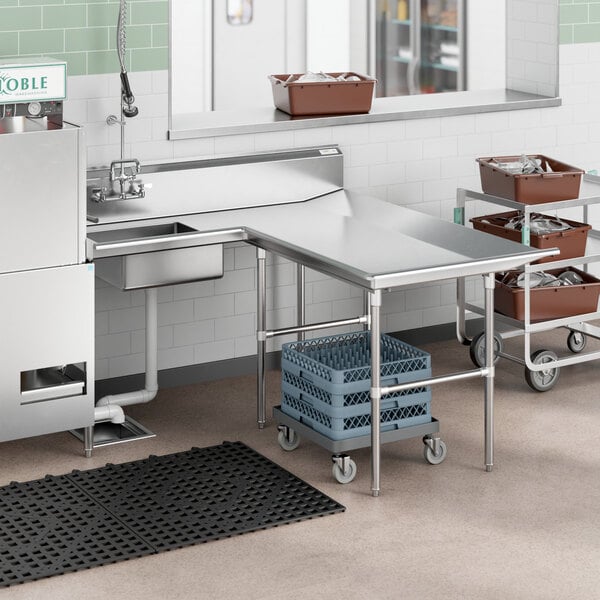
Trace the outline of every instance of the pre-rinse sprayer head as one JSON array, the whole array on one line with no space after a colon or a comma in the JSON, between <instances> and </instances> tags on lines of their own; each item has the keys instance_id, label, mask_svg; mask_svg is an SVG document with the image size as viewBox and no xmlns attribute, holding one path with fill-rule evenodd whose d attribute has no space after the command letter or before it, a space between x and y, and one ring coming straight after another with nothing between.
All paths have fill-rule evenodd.
<instances>
[{"instance_id":1,"label":"pre-rinse sprayer head","mask_svg":"<svg viewBox=\"0 0 600 600\"><path fill-rule=\"evenodd\" d=\"M135 98L133 94L129 83L128 76L127 72L121 71L120 75L121 79L122 86L121 91L123 100L125 104L123 107L123 116L130 118L137 116L139 112L138 108L134 106Z\"/></svg>"},{"instance_id":2,"label":"pre-rinse sprayer head","mask_svg":"<svg viewBox=\"0 0 600 600\"><path fill-rule=\"evenodd\" d=\"M139 111L137 107L129 104L125 104L127 105L123 107L123 112L124 116L130 118L134 117L138 115Z\"/></svg>"}]
</instances>

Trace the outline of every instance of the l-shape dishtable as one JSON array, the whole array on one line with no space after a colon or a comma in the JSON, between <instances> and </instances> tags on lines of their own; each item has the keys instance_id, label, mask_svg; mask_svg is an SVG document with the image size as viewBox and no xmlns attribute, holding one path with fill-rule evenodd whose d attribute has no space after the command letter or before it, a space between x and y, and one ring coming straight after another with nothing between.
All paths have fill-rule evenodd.
<instances>
[{"instance_id":1,"label":"l-shape dishtable","mask_svg":"<svg viewBox=\"0 0 600 600\"><path fill-rule=\"evenodd\" d=\"M264 375L267 334L276 335L277 331L267 331L265 252L271 252L298 264L298 323L282 332L299 334L328 326L354 323L369 326L372 340L379 340L381 330L380 314L383 293L401 287L480 275L484 276L485 334L493 334L495 273L515 269L540 258L556 254L554 249L535 249L477 231L425 214L372 197L343 189L341 173L341 152L336 147L314 150L316 168L310 167L315 185L308 195L299 194L294 198L294 177L302 177L302 173L294 173L287 161L295 152L287 153L283 166L287 187L280 193L288 198L282 203L277 203L273 180L257 178L248 184L248 197L255 199L245 208L242 199L225 211L212 207L205 213L199 200L197 212L174 207L171 215L163 200L157 210L136 200L139 211L132 203L120 214L115 203L106 207L98 205L87 232L116 229L140 223L158 225L176 221L205 235L205 243L210 244L210 236L229 231L227 242L247 242L257 247L257 351L258 359L257 410L259 427L263 427L266 421ZM484 377L485 433L485 469L491 472L493 464L493 396L494 386L493 345L486 347L485 365L481 368L390 386L380 385L380 344L372 344L371 367L371 490L373 497L380 494L380 469L381 435L379 424L381 397L401 390L478 377ZM340 322L305 325L303 304L303 268L309 268L359 287L366 292L368 299L366 314ZM324 176L319 159L334 160L332 177ZM214 168L227 167L235 182L235 164L220 162L216 159ZM260 185L272 200L260 204ZM262 165L259 161L239 163L244 167ZM269 169L277 168L277 159L270 159ZM210 185L210 168L204 173Z\"/></svg>"}]
</instances>

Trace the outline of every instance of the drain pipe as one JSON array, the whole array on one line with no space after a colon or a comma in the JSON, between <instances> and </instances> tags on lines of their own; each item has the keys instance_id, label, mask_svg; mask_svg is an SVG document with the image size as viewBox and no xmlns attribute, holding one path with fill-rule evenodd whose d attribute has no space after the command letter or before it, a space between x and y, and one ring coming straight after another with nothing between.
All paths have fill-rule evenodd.
<instances>
[{"instance_id":1,"label":"drain pipe","mask_svg":"<svg viewBox=\"0 0 600 600\"><path fill-rule=\"evenodd\" d=\"M95 422L110 420L114 423L123 423L125 419L122 407L137 404L149 402L154 399L158 391L157 364L158 345L157 334L157 288L149 288L145 290L146 304L145 308L146 314L145 381L145 388L141 390L119 394L105 396L98 401L95 408Z\"/></svg>"}]
</instances>

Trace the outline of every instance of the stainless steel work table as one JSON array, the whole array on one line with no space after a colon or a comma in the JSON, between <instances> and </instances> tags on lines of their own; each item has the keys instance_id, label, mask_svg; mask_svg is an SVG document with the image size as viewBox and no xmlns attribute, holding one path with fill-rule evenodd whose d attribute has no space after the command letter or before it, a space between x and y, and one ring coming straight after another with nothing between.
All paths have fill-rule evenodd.
<instances>
[{"instance_id":1,"label":"stainless steel work table","mask_svg":"<svg viewBox=\"0 0 600 600\"><path fill-rule=\"evenodd\" d=\"M257 294L258 298L257 329L259 374L258 389L258 420L261 427L266 421L264 385L264 356L266 345L266 282L265 253L270 251L296 263L358 286L368 293L367 316L336 323L365 323L370 327L372 339L380 339L380 310L383 292L405 286L483 274L485 293L485 334L493 334L493 296L496 272L517 268L527 263L557 253L553 249L541 250L524 246L374 198L340 189L306 201L196 214L177 214L176 220L201 232L220 234L227 232L227 241L244 241L257 246ZM494 382L493 345L486 347L485 366L481 368L388 387L380 386L380 344L373 344L371 362L372 380L370 393L372 422L371 435L372 494L378 497L380 490L380 401L382 396L409 388L479 377L484 377L485 431L485 469L491 472L493 464L493 386ZM87 228L94 230L110 227L131 225L131 220L121 218L120 224L109 218ZM278 331L290 334L311 329L304 326L303 307L299 306L299 326ZM151 223L174 222L175 216L162 216ZM332 324L316 324L314 330Z\"/></svg>"}]
</instances>

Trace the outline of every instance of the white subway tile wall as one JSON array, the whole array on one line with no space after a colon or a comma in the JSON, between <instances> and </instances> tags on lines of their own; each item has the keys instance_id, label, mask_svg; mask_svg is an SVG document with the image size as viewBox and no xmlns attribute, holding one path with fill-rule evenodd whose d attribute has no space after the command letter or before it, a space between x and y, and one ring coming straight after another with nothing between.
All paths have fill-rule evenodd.
<instances>
[{"instance_id":1,"label":"white subway tile wall","mask_svg":"<svg viewBox=\"0 0 600 600\"><path fill-rule=\"evenodd\" d=\"M306 131L257 134L172 142L166 140L167 100L167 75L166 71L131 74L141 116L149 114L142 126L126 128L126 153L133 151L139 160L204 157L338 142L345 155L345 181L348 188L365 192L451 221L457 187L478 188L479 178L475 157L495 154L544 153L588 170L600 168L600 113L596 104L600 89L600 43L561 45L560 72L562 106L553 108L311 129ZM239 357L255 353L255 248L236 243L226 251L226 272L223 279L160 289L159 299L159 369ZM96 294L97 374L99 379L141 372L144 368L144 292L120 292L99 281ZM66 111L68 118L86 125L89 166L106 165L119 154L118 136L104 123L107 115L118 110L116 75L71 76ZM410 288L383 295L382 326L385 331L398 331L454 321L455 313L455 284L447 282L437 285ZM362 291L309 270L307 274L307 318L313 322L362 314ZM291 263L269 255L267 308L270 327L287 326L295 320L295 268ZM482 298L479 278L467 283L468 298ZM473 203L470 216L497 210L482 203ZM269 349L280 348L281 340L269 341ZM600 209L590 215L600 222Z\"/></svg>"},{"instance_id":2,"label":"white subway tile wall","mask_svg":"<svg viewBox=\"0 0 600 600\"><path fill-rule=\"evenodd\" d=\"M544 0L507 0L506 10L507 28L506 48L507 52L507 88L549 96L555 95L555 84L557 72L556 57L556 47L558 34L559 14L558 4Z\"/></svg>"}]
</instances>

